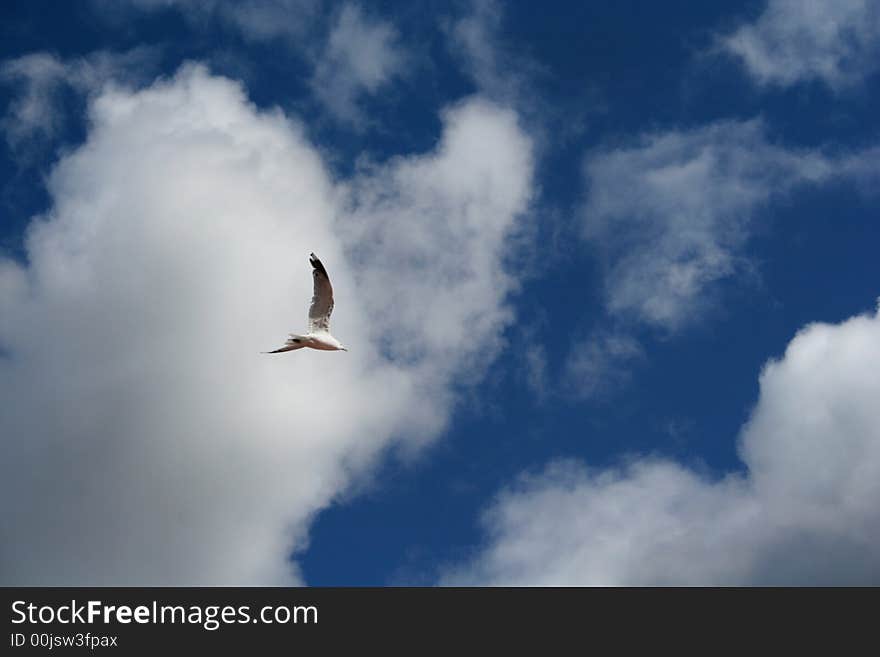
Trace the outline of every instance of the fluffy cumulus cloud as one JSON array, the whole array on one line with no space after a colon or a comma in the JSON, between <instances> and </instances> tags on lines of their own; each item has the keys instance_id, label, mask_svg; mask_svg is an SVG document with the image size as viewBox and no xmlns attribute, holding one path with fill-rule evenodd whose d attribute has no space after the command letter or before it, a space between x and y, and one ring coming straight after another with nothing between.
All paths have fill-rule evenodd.
<instances>
[{"instance_id":1,"label":"fluffy cumulus cloud","mask_svg":"<svg viewBox=\"0 0 880 657\"><path fill-rule=\"evenodd\" d=\"M442 115L447 130L433 155L393 159L389 165L367 166L344 188L343 201L350 219L344 226L345 239L358 266L358 288L375 301L373 325L380 347L389 357L417 369L424 380L444 380L465 361L478 368L501 346L499 329L511 321L510 309L492 300L510 290L515 282L498 263L505 261L506 237L514 237L510 218L521 213L531 200L529 184L533 165L531 143L517 126L517 114L478 98L450 108Z\"/></svg>"},{"instance_id":2,"label":"fluffy cumulus cloud","mask_svg":"<svg viewBox=\"0 0 880 657\"><path fill-rule=\"evenodd\" d=\"M321 54L317 58L312 83L313 92L318 100L338 119L353 125L361 124L364 120L357 103L359 97L365 94L375 94L403 72L405 59L396 29L388 22L369 19L356 4L346 4L340 11Z\"/></svg>"},{"instance_id":3,"label":"fluffy cumulus cloud","mask_svg":"<svg viewBox=\"0 0 880 657\"><path fill-rule=\"evenodd\" d=\"M546 585L880 584L880 417L876 400L880 394L880 312L855 317L838 325L814 324L806 327L790 342L782 358L766 364L760 378L760 398L739 439L746 472L713 479L667 460L635 458L617 469L597 470L572 461L551 463L543 472L527 476L500 496L484 518L490 542L472 561L446 574L446 583Z\"/></svg>"},{"instance_id":4,"label":"fluffy cumulus cloud","mask_svg":"<svg viewBox=\"0 0 880 657\"><path fill-rule=\"evenodd\" d=\"M596 247L604 263L607 307L612 315L673 331L699 317L709 301L712 284L735 273L743 262L741 250L750 235L755 214L770 200L791 191L796 185L825 180L833 172L830 164L820 153L793 151L769 141L761 121L724 121L684 131L673 131L645 136L632 145L589 153L584 167L590 192L583 216L585 237Z\"/></svg>"},{"instance_id":5,"label":"fluffy cumulus cloud","mask_svg":"<svg viewBox=\"0 0 880 657\"><path fill-rule=\"evenodd\" d=\"M765 9L754 23L747 24L721 39L722 48L742 61L748 71L759 83L785 86L806 80L817 79L836 89L852 85L877 70L880 53L880 8L874 0L769 0Z\"/></svg>"},{"instance_id":6,"label":"fluffy cumulus cloud","mask_svg":"<svg viewBox=\"0 0 880 657\"><path fill-rule=\"evenodd\" d=\"M302 581L289 555L306 547L309 520L393 445L419 444L437 434L449 418L457 382L477 378L488 360L472 358L496 347L510 315L504 299L514 282L504 271L505 242L521 223L531 196L531 146L511 113L476 98L446 111L442 136L436 150L395 160L339 187L295 121L277 111L261 112L249 103L240 85L189 65L174 77L138 91L110 88L92 101L86 143L62 157L50 177L51 209L33 221L25 240L26 263L0 258L0 434L4 456L0 464L0 572L4 584L286 584ZM337 290L333 329L352 351L260 355L303 327L312 284L307 256L312 249L322 257Z\"/></svg>"}]
</instances>

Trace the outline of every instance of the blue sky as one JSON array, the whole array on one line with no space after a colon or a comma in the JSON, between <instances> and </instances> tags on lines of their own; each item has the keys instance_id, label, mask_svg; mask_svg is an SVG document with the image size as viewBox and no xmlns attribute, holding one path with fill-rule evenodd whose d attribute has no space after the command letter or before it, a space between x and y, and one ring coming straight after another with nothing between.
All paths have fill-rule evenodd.
<instances>
[{"instance_id":1,"label":"blue sky","mask_svg":"<svg viewBox=\"0 0 880 657\"><path fill-rule=\"evenodd\" d=\"M75 3L7 3L1 11L0 368L4 547L0 570L6 584L298 584L321 585L498 584L877 584L880 516L880 348L878 228L880 6L870 0L628 3L385 2L93 0ZM352 351L259 355L303 323L311 286L307 256L313 250L323 258L337 291L333 331Z\"/></svg>"}]
</instances>

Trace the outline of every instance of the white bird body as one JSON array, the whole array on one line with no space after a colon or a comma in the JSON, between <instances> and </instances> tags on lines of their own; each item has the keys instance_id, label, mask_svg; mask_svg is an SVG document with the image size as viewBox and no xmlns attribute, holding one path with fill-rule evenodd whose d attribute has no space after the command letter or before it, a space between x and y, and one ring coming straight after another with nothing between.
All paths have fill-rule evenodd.
<instances>
[{"instance_id":1,"label":"white bird body","mask_svg":"<svg viewBox=\"0 0 880 657\"><path fill-rule=\"evenodd\" d=\"M328 333L308 333L304 335L290 334L287 343L297 345L292 348L302 348L306 347L319 350L335 351L338 350L347 350L337 339Z\"/></svg>"},{"instance_id":2,"label":"white bird body","mask_svg":"<svg viewBox=\"0 0 880 657\"><path fill-rule=\"evenodd\" d=\"M330 351L347 351L340 341L330 334L329 320L334 306L332 286L325 268L315 254L311 252L310 259L313 269L313 295L309 311L309 331L303 335L291 334L283 347L267 353L278 353L305 348Z\"/></svg>"}]
</instances>

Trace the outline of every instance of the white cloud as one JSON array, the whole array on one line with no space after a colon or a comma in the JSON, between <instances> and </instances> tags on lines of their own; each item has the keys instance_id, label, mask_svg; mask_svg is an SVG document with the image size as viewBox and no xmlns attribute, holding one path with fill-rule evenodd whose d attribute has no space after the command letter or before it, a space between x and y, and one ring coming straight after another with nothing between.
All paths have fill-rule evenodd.
<instances>
[{"instance_id":1,"label":"white cloud","mask_svg":"<svg viewBox=\"0 0 880 657\"><path fill-rule=\"evenodd\" d=\"M515 281L497 264L505 257L506 237L514 237L510 218L524 211L531 199L530 181L533 165L530 141L519 131L516 114L479 99L472 99L443 113L447 132L433 155L423 157L399 158L384 166L368 167L346 187L346 201L352 220L346 224L346 238L356 262L365 263L359 269L359 286L376 302L375 317L377 331L394 331L394 342L382 345L390 355L420 369L425 378L444 377L462 361L480 365L500 344L499 328L510 320L509 309L492 300L509 292ZM405 266L406 276L400 276L400 268Z\"/></svg>"},{"instance_id":2,"label":"white cloud","mask_svg":"<svg viewBox=\"0 0 880 657\"><path fill-rule=\"evenodd\" d=\"M504 243L522 220L531 186L531 147L512 113L475 99L445 112L443 136L436 151L394 161L338 190L297 124L277 111L257 112L237 84L188 65L173 78L138 92L109 88L92 102L88 140L61 160L50 177L51 211L34 221L26 239L27 265L0 258L0 432L4 457L0 463L0 571L6 584L284 584L301 581L288 555L307 546L309 520L394 444L415 445L435 436L449 418L457 381L477 379L511 317L504 298L514 281L503 271ZM279 357L258 354L303 323L312 284L306 255L318 252L331 272L337 296L333 330L352 350L347 353L298 352ZM400 328L400 347L377 339L385 328Z\"/></svg>"},{"instance_id":3,"label":"white cloud","mask_svg":"<svg viewBox=\"0 0 880 657\"><path fill-rule=\"evenodd\" d=\"M113 80L143 81L152 70L156 53L152 48L140 47L124 53L113 53L99 51L75 60L63 61L51 54L40 52L5 61L0 64L0 82L19 88L19 93L13 96L0 124L9 145L15 151L21 151L33 138L44 142L55 139L64 128L65 116L60 100L63 90L69 89L79 94L91 94L99 92L103 85Z\"/></svg>"},{"instance_id":4,"label":"white cloud","mask_svg":"<svg viewBox=\"0 0 880 657\"><path fill-rule=\"evenodd\" d=\"M769 0L765 10L754 23L744 25L720 40L722 48L742 61L749 72L759 83L785 86L817 78L836 90L857 83L877 70L880 53L880 6L872 0Z\"/></svg>"},{"instance_id":5,"label":"white cloud","mask_svg":"<svg viewBox=\"0 0 880 657\"><path fill-rule=\"evenodd\" d=\"M754 215L765 203L791 191L798 184L825 180L833 172L830 163L818 153L794 151L768 141L760 120L742 122L724 121L686 131L672 131L643 137L635 145L595 151L587 156L585 169L590 191L584 213L585 237L597 246L606 268L606 303L612 315L632 319L673 332L699 317L709 301L712 284L737 272L743 262L741 250L752 230Z\"/></svg>"},{"instance_id":6,"label":"white cloud","mask_svg":"<svg viewBox=\"0 0 880 657\"><path fill-rule=\"evenodd\" d=\"M356 126L365 120L357 104L360 96L367 94L375 94L404 71L405 54L399 42L399 36L393 25L384 21L368 19L357 4L345 4L339 14L322 52L317 58L313 77L311 82L314 96L338 119Z\"/></svg>"},{"instance_id":7,"label":"white cloud","mask_svg":"<svg viewBox=\"0 0 880 657\"><path fill-rule=\"evenodd\" d=\"M760 377L760 398L740 437L740 451L748 471L713 480L665 459L634 458L624 467L597 471L571 461L551 463L542 473L526 477L500 495L485 517L489 543L471 562L447 573L444 583L528 585L611 585L880 584L880 417L880 393L880 313L855 317L839 325L815 324L807 326L791 341L783 357L766 365Z\"/></svg>"}]
</instances>

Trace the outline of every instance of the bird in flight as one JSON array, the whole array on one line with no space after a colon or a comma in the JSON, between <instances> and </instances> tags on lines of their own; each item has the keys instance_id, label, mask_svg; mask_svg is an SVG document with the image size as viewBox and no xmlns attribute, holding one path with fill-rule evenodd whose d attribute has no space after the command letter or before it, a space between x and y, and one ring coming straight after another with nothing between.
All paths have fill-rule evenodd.
<instances>
[{"instance_id":1,"label":"bird in flight","mask_svg":"<svg viewBox=\"0 0 880 657\"><path fill-rule=\"evenodd\" d=\"M291 334L283 347L267 353L280 353L308 347L312 349L334 351L340 350L349 351L337 339L330 334L329 320L334 306L332 287L326 270L321 262L315 254L310 253L310 262L313 268L313 295L309 311L309 332L303 335Z\"/></svg>"}]
</instances>

